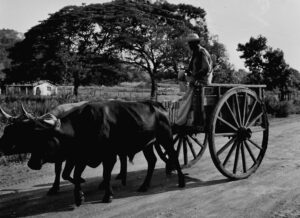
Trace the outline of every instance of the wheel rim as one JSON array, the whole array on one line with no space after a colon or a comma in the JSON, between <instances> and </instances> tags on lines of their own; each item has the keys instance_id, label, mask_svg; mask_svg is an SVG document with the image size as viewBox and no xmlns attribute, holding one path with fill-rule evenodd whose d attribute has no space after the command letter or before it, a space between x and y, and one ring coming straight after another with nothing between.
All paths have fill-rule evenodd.
<instances>
[{"instance_id":1,"label":"wheel rim","mask_svg":"<svg viewBox=\"0 0 300 218\"><path fill-rule=\"evenodd\" d=\"M234 179L239 179L246 178L256 171L262 160L267 148L268 136L268 124L267 117L264 106L261 100L257 97L256 93L248 89L242 88L236 88L238 89L231 90L222 97L215 108L210 125L209 138L209 143L211 155L214 163L220 172L227 177Z\"/></svg>"},{"instance_id":2,"label":"wheel rim","mask_svg":"<svg viewBox=\"0 0 300 218\"><path fill-rule=\"evenodd\" d=\"M207 146L207 142L208 142L206 134L202 133L191 134L191 133L186 134L188 133L181 132L183 133L174 134L173 139L174 148L177 153L178 158L182 168L186 168L190 167L200 160ZM165 150L161 145L157 144L155 145L158 154L163 161L166 162L170 159L169 158L165 151Z\"/></svg>"}]
</instances>

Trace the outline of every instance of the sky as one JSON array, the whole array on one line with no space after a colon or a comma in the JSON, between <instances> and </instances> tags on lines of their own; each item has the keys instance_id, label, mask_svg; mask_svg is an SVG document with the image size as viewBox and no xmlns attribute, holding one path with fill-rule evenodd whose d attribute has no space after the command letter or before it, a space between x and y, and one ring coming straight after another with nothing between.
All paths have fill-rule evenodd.
<instances>
[{"instance_id":1,"label":"sky","mask_svg":"<svg viewBox=\"0 0 300 218\"><path fill-rule=\"evenodd\" d=\"M237 69L244 68L244 61L238 57L242 54L236 51L238 43L246 43L251 37L256 37L261 34L267 38L267 44L276 50L278 48L284 51L286 61L291 67L300 71L300 26L298 22L300 21L300 0L184 0L168 0L168 2L176 4L183 3L192 5L203 8L207 13L206 19L210 33L219 36L219 41L225 45L231 62ZM76 5L107 2L110 0L0 0L0 29L5 28L12 29L24 33L41 21L47 19L51 13L53 13L68 5Z\"/></svg>"}]
</instances>

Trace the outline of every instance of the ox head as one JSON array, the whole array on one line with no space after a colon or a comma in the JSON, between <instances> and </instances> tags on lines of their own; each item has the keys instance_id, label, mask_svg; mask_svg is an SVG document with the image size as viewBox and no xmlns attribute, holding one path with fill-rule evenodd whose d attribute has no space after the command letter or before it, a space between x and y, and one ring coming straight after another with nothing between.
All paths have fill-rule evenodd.
<instances>
[{"instance_id":1,"label":"ox head","mask_svg":"<svg viewBox=\"0 0 300 218\"><path fill-rule=\"evenodd\" d=\"M6 120L8 124L4 129L3 135L2 136L0 140L0 151L7 155L27 152L26 145L23 146L21 145L25 143L18 143L19 141L22 142L21 137L18 137L19 133L20 133L24 134L19 124L23 121L28 119L32 119L35 117L34 116L26 111L23 105L21 106L22 110L21 114L17 116L13 116L9 114L2 109L2 107L0 107L0 113ZM20 146L15 146L18 145Z\"/></svg>"},{"instance_id":2,"label":"ox head","mask_svg":"<svg viewBox=\"0 0 300 218\"><path fill-rule=\"evenodd\" d=\"M40 117L35 117L28 113L22 105L22 113L20 116L14 117L5 112L2 108L0 108L1 114L10 122L5 128L2 136L0 140L0 149L6 154L27 153L31 153L31 157L28 163L28 166L33 169L40 169L43 163L48 162L55 162L55 153L56 149L59 145L59 142L55 135L55 129L59 127L59 120L54 116L50 114L47 114Z\"/></svg>"}]
</instances>

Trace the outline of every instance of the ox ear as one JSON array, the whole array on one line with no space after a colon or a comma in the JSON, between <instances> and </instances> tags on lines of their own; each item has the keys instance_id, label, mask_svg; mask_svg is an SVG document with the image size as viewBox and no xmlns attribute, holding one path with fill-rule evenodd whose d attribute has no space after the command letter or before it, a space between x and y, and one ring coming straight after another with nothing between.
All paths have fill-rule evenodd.
<instances>
[{"instance_id":1,"label":"ox ear","mask_svg":"<svg viewBox=\"0 0 300 218\"><path fill-rule=\"evenodd\" d=\"M26 111L23 104L21 104L22 112L22 113L20 117L24 116L25 117L29 119L34 119L34 116Z\"/></svg>"},{"instance_id":2,"label":"ox ear","mask_svg":"<svg viewBox=\"0 0 300 218\"><path fill-rule=\"evenodd\" d=\"M10 115L3 110L1 106L0 107L0 111L3 116L9 121L13 121L17 118Z\"/></svg>"}]
</instances>

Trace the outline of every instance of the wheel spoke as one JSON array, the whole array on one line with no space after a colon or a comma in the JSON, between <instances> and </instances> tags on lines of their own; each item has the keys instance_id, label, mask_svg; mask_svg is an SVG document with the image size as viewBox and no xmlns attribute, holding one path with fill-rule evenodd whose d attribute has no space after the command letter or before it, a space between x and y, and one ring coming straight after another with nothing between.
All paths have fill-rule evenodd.
<instances>
[{"instance_id":1,"label":"wheel spoke","mask_svg":"<svg viewBox=\"0 0 300 218\"><path fill-rule=\"evenodd\" d=\"M223 152L235 141L236 137L234 137L230 139L217 153L217 157L218 156Z\"/></svg>"},{"instance_id":2,"label":"wheel spoke","mask_svg":"<svg viewBox=\"0 0 300 218\"><path fill-rule=\"evenodd\" d=\"M179 157L180 149L181 151L182 142L182 138L179 138L178 145L177 149L176 150L178 158Z\"/></svg>"},{"instance_id":3,"label":"wheel spoke","mask_svg":"<svg viewBox=\"0 0 300 218\"><path fill-rule=\"evenodd\" d=\"M252 133L261 132L265 131L267 129L260 126L251 126L253 127L249 127Z\"/></svg>"},{"instance_id":4,"label":"wheel spoke","mask_svg":"<svg viewBox=\"0 0 300 218\"><path fill-rule=\"evenodd\" d=\"M241 142L238 142L236 147L235 160L234 162L233 173L236 174L238 163L239 157L240 143Z\"/></svg>"},{"instance_id":5,"label":"wheel spoke","mask_svg":"<svg viewBox=\"0 0 300 218\"><path fill-rule=\"evenodd\" d=\"M201 143L199 141L196 137L190 136L191 140L192 138L194 142L195 140L196 144L197 144L202 148L204 148L204 145Z\"/></svg>"},{"instance_id":6,"label":"wheel spoke","mask_svg":"<svg viewBox=\"0 0 300 218\"><path fill-rule=\"evenodd\" d=\"M223 163L224 168L225 167L227 163L231 156L231 155L233 152L237 144L237 141L235 141L230 150L225 159Z\"/></svg>"},{"instance_id":7,"label":"wheel spoke","mask_svg":"<svg viewBox=\"0 0 300 218\"><path fill-rule=\"evenodd\" d=\"M246 159L245 154L244 144L242 141L241 146L241 152L242 160L243 168L243 172L246 173L247 171Z\"/></svg>"},{"instance_id":8,"label":"wheel spoke","mask_svg":"<svg viewBox=\"0 0 300 218\"><path fill-rule=\"evenodd\" d=\"M225 124L234 130L237 131L237 128L232 125L228 122L219 116L217 118Z\"/></svg>"},{"instance_id":9,"label":"wheel spoke","mask_svg":"<svg viewBox=\"0 0 300 218\"><path fill-rule=\"evenodd\" d=\"M174 138L173 140L173 144L174 144L178 141L179 135L178 133Z\"/></svg>"},{"instance_id":10,"label":"wheel spoke","mask_svg":"<svg viewBox=\"0 0 300 218\"><path fill-rule=\"evenodd\" d=\"M248 115L245 125L246 127L251 117L257 103L257 102L256 98L255 101L251 109L249 116Z\"/></svg>"},{"instance_id":11,"label":"wheel spoke","mask_svg":"<svg viewBox=\"0 0 300 218\"><path fill-rule=\"evenodd\" d=\"M223 137L228 136L235 136L238 134L234 132L230 132L232 133L217 133L213 135L218 136L225 136Z\"/></svg>"},{"instance_id":12,"label":"wheel spoke","mask_svg":"<svg viewBox=\"0 0 300 218\"><path fill-rule=\"evenodd\" d=\"M242 124L241 117L240 106L239 105L238 94L236 93L235 95L236 105L238 113L238 120L240 125L239 126L243 125Z\"/></svg>"},{"instance_id":13,"label":"wheel spoke","mask_svg":"<svg viewBox=\"0 0 300 218\"><path fill-rule=\"evenodd\" d=\"M193 147L193 145L188 136L186 137L187 141L187 142L193 155L194 159L197 157L196 153Z\"/></svg>"},{"instance_id":14,"label":"wheel spoke","mask_svg":"<svg viewBox=\"0 0 300 218\"><path fill-rule=\"evenodd\" d=\"M259 115L254 118L248 126L249 127L253 126L258 119L263 115L263 113L262 111Z\"/></svg>"},{"instance_id":15,"label":"wheel spoke","mask_svg":"<svg viewBox=\"0 0 300 218\"><path fill-rule=\"evenodd\" d=\"M187 165L188 162L187 151L186 137L184 137L183 142L183 149L184 161L184 165Z\"/></svg>"},{"instance_id":16,"label":"wheel spoke","mask_svg":"<svg viewBox=\"0 0 300 218\"><path fill-rule=\"evenodd\" d=\"M252 143L254 146L260 150L262 150L262 148L253 141L250 139L247 140Z\"/></svg>"},{"instance_id":17,"label":"wheel spoke","mask_svg":"<svg viewBox=\"0 0 300 218\"><path fill-rule=\"evenodd\" d=\"M248 103L247 99L248 97L247 93L245 92L244 107L243 113L243 117L242 124L245 125L245 119L247 111Z\"/></svg>"},{"instance_id":18,"label":"wheel spoke","mask_svg":"<svg viewBox=\"0 0 300 218\"><path fill-rule=\"evenodd\" d=\"M235 122L237 127L240 127L233 112L229 105L227 101L226 100L225 104L227 107L232 117Z\"/></svg>"},{"instance_id":19,"label":"wheel spoke","mask_svg":"<svg viewBox=\"0 0 300 218\"><path fill-rule=\"evenodd\" d=\"M251 149L250 148L249 143L248 145L247 141L244 141L244 144L250 155L252 159L255 164L257 163L257 161Z\"/></svg>"}]
</instances>

